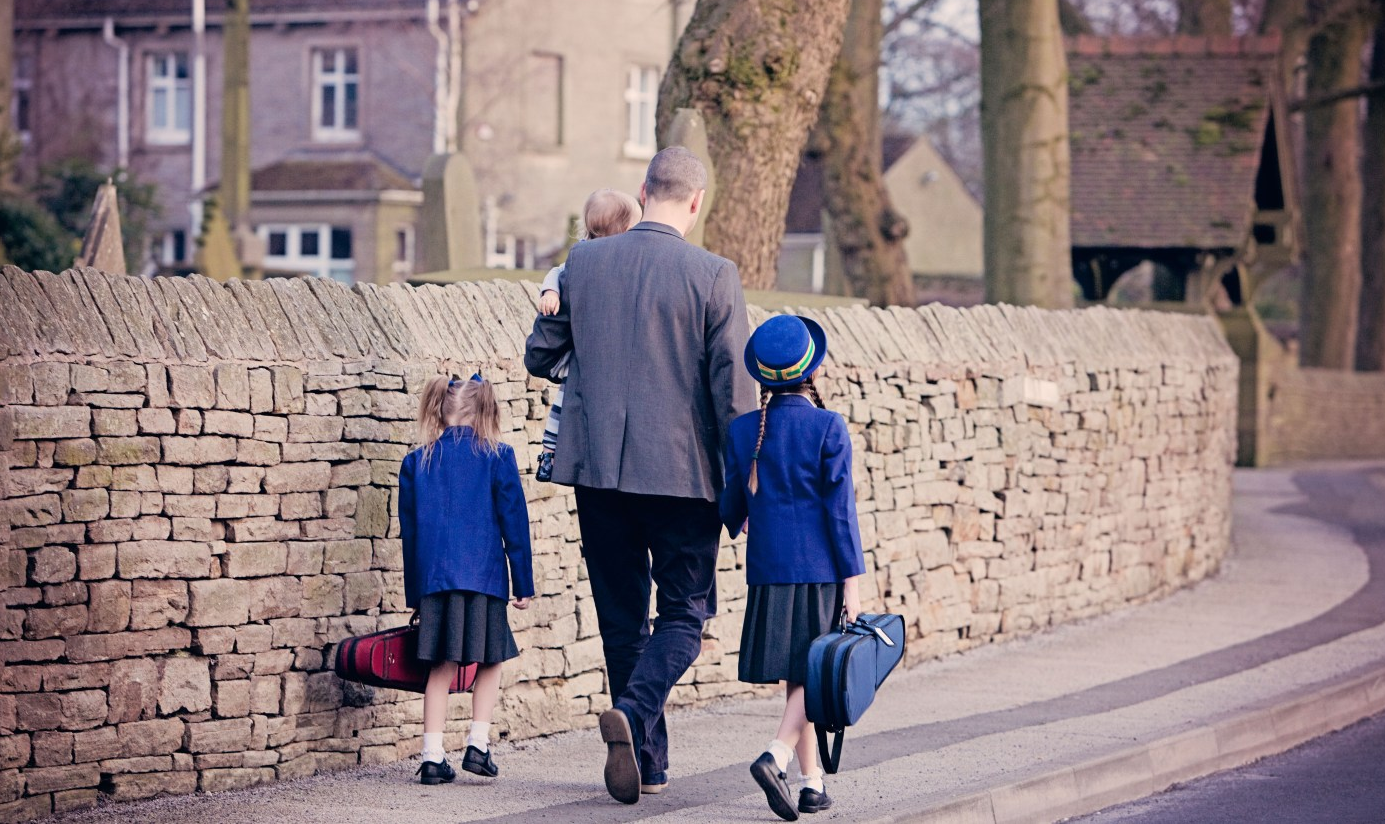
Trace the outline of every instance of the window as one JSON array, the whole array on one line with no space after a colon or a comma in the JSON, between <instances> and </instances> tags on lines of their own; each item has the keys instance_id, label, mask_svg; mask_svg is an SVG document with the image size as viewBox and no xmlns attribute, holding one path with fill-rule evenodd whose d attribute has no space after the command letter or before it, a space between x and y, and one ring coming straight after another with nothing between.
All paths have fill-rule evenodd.
<instances>
[{"instance_id":1,"label":"window","mask_svg":"<svg viewBox=\"0 0 1385 824\"><path fill-rule=\"evenodd\" d=\"M563 142L563 56L555 54L535 52L529 56L526 89L526 127L529 149L550 150L560 147Z\"/></svg>"},{"instance_id":2,"label":"window","mask_svg":"<svg viewBox=\"0 0 1385 824\"><path fill-rule=\"evenodd\" d=\"M395 230L395 247L391 269L393 274L398 277L406 277L413 274L414 268L415 240L414 229L413 225L402 225Z\"/></svg>"},{"instance_id":3,"label":"window","mask_svg":"<svg viewBox=\"0 0 1385 824\"><path fill-rule=\"evenodd\" d=\"M657 69L652 67L629 67L625 95L628 129L623 151L627 156L644 159L652 157L656 151L655 122L659 78Z\"/></svg>"},{"instance_id":4,"label":"window","mask_svg":"<svg viewBox=\"0 0 1385 824\"><path fill-rule=\"evenodd\" d=\"M147 139L149 143L163 145L179 145L189 143L191 135L191 89L186 52L151 53L147 58Z\"/></svg>"},{"instance_id":5,"label":"window","mask_svg":"<svg viewBox=\"0 0 1385 824\"><path fill-rule=\"evenodd\" d=\"M313 138L320 141L349 141L359 139L359 78L357 50L353 48L313 49L312 56L312 69L314 81L314 94L312 102Z\"/></svg>"},{"instance_id":6,"label":"window","mask_svg":"<svg viewBox=\"0 0 1385 824\"><path fill-rule=\"evenodd\" d=\"M13 126L21 141L28 143L31 137L32 120L32 58L26 55L17 57L14 64L12 109L13 115Z\"/></svg>"},{"instance_id":7,"label":"window","mask_svg":"<svg viewBox=\"0 0 1385 824\"><path fill-rule=\"evenodd\" d=\"M265 264L267 268L307 273L314 276L330 278L349 285L355 282L354 261L352 257L352 230L348 227L309 224L260 226L257 233L266 243Z\"/></svg>"},{"instance_id":8,"label":"window","mask_svg":"<svg viewBox=\"0 0 1385 824\"><path fill-rule=\"evenodd\" d=\"M157 242L155 256L160 264L168 266L186 262L186 232L181 229L173 229L163 234Z\"/></svg>"}]
</instances>

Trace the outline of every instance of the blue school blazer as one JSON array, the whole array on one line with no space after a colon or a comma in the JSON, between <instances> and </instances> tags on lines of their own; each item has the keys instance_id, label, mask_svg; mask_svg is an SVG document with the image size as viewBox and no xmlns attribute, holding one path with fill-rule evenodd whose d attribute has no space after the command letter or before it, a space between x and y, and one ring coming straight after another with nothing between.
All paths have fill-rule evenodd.
<instances>
[{"instance_id":1,"label":"blue school blazer","mask_svg":"<svg viewBox=\"0 0 1385 824\"><path fill-rule=\"evenodd\" d=\"M753 585L839 582L865 572L852 479L852 451L846 426L839 414L817 408L807 397L782 394L770 399L765 438L759 452L757 494L751 496L746 484L759 429L760 412L747 413L733 420L725 456L727 485L719 504L722 519L734 539L748 516L747 583Z\"/></svg>"},{"instance_id":2,"label":"blue school blazer","mask_svg":"<svg viewBox=\"0 0 1385 824\"><path fill-rule=\"evenodd\" d=\"M453 590L468 590L508 600L512 582L515 598L534 596L532 557L527 508L513 449L502 443L495 455L477 448L471 427L454 427L447 429L436 443L431 462L424 468L421 449L410 452L402 463L399 478L399 514L403 547L406 605L414 609L426 595Z\"/></svg>"}]
</instances>

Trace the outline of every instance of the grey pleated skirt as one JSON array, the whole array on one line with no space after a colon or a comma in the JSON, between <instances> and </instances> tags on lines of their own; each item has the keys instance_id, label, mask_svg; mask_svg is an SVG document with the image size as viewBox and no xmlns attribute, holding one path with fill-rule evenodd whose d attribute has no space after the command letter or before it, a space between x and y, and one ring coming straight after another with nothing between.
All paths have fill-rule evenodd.
<instances>
[{"instance_id":1,"label":"grey pleated skirt","mask_svg":"<svg viewBox=\"0 0 1385 824\"><path fill-rule=\"evenodd\" d=\"M800 684L805 683L809 647L814 639L839 625L843 599L841 584L836 583L777 584L750 586L742 635L739 665L739 681L761 684L783 681Z\"/></svg>"},{"instance_id":2,"label":"grey pleated skirt","mask_svg":"<svg viewBox=\"0 0 1385 824\"><path fill-rule=\"evenodd\" d=\"M519 652L508 623L506 600L475 592L456 590L424 596L419 608L418 658L423 661L435 662L448 661L463 663L498 663L518 656Z\"/></svg>"}]
</instances>

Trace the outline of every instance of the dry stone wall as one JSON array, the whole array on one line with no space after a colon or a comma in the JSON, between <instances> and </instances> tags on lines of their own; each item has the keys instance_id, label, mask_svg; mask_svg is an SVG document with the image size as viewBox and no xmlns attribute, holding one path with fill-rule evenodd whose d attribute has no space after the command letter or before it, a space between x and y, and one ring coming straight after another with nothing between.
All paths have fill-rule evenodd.
<instances>
[{"instance_id":1,"label":"dry stone wall","mask_svg":"<svg viewBox=\"0 0 1385 824\"><path fill-rule=\"evenodd\" d=\"M319 279L217 284L203 278L140 280L88 270L31 274L7 267L0 276L0 607L0 820L21 820L114 799L229 789L410 756L419 749L422 703L416 696L343 684L330 672L330 654L340 639L405 621L395 473L413 438L414 393L431 374L480 369L496 384L521 461L536 454L551 387L527 377L519 361L537 297L527 284L347 288ZM902 612L908 621L910 662L986 644L1165 594L1215 571L1228 546L1238 364L1211 320L1104 309L1056 313L1005 307L851 310L816 312L831 337L824 395L850 421L867 569L863 594L868 607ZM609 703L570 489L535 483L525 468L539 596L530 610L512 614L523 655L507 669L497 728L514 740L592 725ZM706 626L703 653L672 697L681 706L751 691L734 679L745 591L742 544L727 543L720 558L720 613ZM466 697L455 700L449 744L458 744L470 709Z\"/></svg>"}]
</instances>

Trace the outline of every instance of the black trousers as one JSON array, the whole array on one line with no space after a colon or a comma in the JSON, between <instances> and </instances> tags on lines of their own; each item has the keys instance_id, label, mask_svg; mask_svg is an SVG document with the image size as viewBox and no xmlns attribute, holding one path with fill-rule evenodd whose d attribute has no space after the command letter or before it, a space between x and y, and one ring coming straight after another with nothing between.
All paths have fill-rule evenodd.
<instances>
[{"instance_id":1,"label":"black trousers","mask_svg":"<svg viewBox=\"0 0 1385 824\"><path fill-rule=\"evenodd\" d=\"M716 612L715 572L721 525L715 503L696 499L644 495L577 486L575 491L585 560L595 603L613 704L632 718L642 776L664 771L668 768L667 739L664 705L670 691L700 653L703 623ZM656 615L651 633L649 617L651 582L656 585Z\"/></svg>"}]
</instances>

